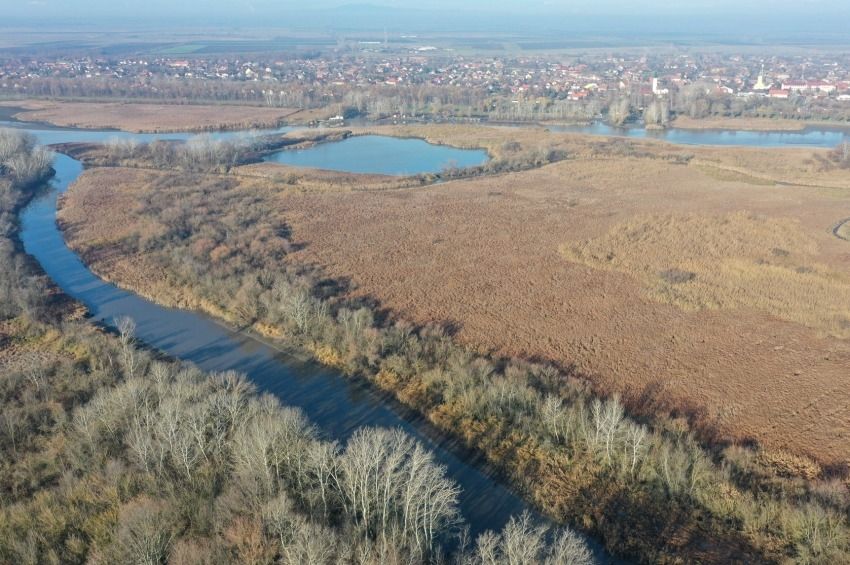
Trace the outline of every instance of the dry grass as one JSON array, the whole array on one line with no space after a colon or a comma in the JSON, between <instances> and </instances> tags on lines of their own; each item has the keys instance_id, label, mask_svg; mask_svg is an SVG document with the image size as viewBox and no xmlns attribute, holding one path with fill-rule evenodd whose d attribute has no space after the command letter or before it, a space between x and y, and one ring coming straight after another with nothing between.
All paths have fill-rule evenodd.
<instances>
[{"instance_id":1,"label":"dry grass","mask_svg":"<svg viewBox=\"0 0 850 565\"><path fill-rule=\"evenodd\" d=\"M708 168L721 169L708 174L716 175L736 173L755 182L770 184L777 183L807 186L826 187L836 189L836 195L846 198L850 192L850 176L847 170L842 170L829 164L827 157L828 151L813 149L780 149L762 150L750 148L718 148L700 148L691 164L701 168L708 173Z\"/></svg>"},{"instance_id":2,"label":"dry grass","mask_svg":"<svg viewBox=\"0 0 850 565\"><path fill-rule=\"evenodd\" d=\"M710 118L696 119L685 116L678 116L673 122L671 126L682 129L702 130L715 129L729 129L749 131L779 131L783 132L804 130L809 124L804 121L784 119L756 118Z\"/></svg>"},{"instance_id":3,"label":"dry grass","mask_svg":"<svg viewBox=\"0 0 850 565\"><path fill-rule=\"evenodd\" d=\"M517 128L435 124L429 125L395 126L382 126L351 128L354 134L368 134L387 135L399 137L420 137L433 144L446 144L463 148L484 148L494 159L510 157L512 152L508 148L508 144L516 144L522 149L550 147L567 148L571 136L551 136L546 134L544 128Z\"/></svg>"},{"instance_id":4,"label":"dry grass","mask_svg":"<svg viewBox=\"0 0 850 565\"><path fill-rule=\"evenodd\" d=\"M305 125L317 120L324 120L341 113L341 108L336 104L318 108L310 108L298 110L287 117L287 122L291 124L300 124Z\"/></svg>"},{"instance_id":5,"label":"dry grass","mask_svg":"<svg viewBox=\"0 0 850 565\"><path fill-rule=\"evenodd\" d=\"M734 438L759 440L772 448L832 461L850 460L850 382L850 340L838 337L829 319L830 292L844 292L849 269L850 244L833 236L832 229L843 217L850 171L819 171L813 150L767 151L694 147L692 164L682 165L674 158L684 150L655 142L615 142L528 130L434 126L421 130L430 140L497 148L514 139L523 144L554 144L568 151L572 159L536 170L453 182L416 189L353 191L340 184L311 185L306 177L295 186L269 181L288 169L270 165L249 166L242 173L268 177L244 181L242 188L285 219L301 247L288 260L319 266L330 276L352 281L353 294L375 298L396 316L420 323L435 321L455 328L458 341L498 353L573 363L600 389L637 400L647 391L692 410ZM143 229L133 203L144 199L144 185L120 172L87 172L71 190L62 213L73 247ZM666 241L675 259L636 273L566 261L560 251L566 242L605 242L621 227L658 218L672 218L657 239L680 239L683 227L692 226L703 234L686 244ZM154 285L169 286L168 272L141 278L145 257L119 257L107 246L92 256L96 270L150 296ZM684 288L695 284L727 301L723 307L683 307L652 297L655 288L673 287L679 300L700 302ZM784 180L800 177L815 185L835 185L831 190L750 181L751 177ZM735 294L749 280L771 291L765 298ZM742 175L709 174L694 162L733 169ZM379 133L413 134L417 128L378 128ZM699 253L720 257L716 275ZM805 301L814 300L812 321L794 319L805 315ZM814 272L795 272L799 265Z\"/></svg>"},{"instance_id":6,"label":"dry grass","mask_svg":"<svg viewBox=\"0 0 850 565\"><path fill-rule=\"evenodd\" d=\"M236 167L232 170L232 174L242 177L251 177L265 179L283 191L312 192L356 191L361 190L382 190L400 188L411 186L411 180L388 175L347 173L343 172L295 167L274 163L264 162Z\"/></svg>"},{"instance_id":7,"label":"dry grass","mask_svg":"<svg viewBox=\"0 0 850 565\"><path fill-rule=\"evenodd\" d=\"M762 176L744 172L738 169L706 163L696 163L694 166L698 168L703 173L715 179L726 182L740 182L750 184L770 186L776 184L776 181Z\"/></svg>"},{"instance_id":8,"label":"dry grass","mask_svg":"<svg viewBox=\"0 0 850 565\"><path fill-rule=\"evenodd\" d=\"M850 337L850 276L846 273L812 262L818 247L794 220L771 219L741 212L722 216L709 217L694 215L643 217L614 227L601 237L562 246L566 259L593 267L620 271L635 277L653 299L672 304L685 309L756 309L785 320L794 321L839 337Z\"/></svg>"},{"instance_id":9,"label":"dry grass","mask_svg":"<svg viewBox=\"0 0 850 565\"><path fill-rule=\"evenodd\" d=\"M89 128L109 128L137 132L206 131L221 129L242 129L274 127L296 111L292 109L222 105L176 105L172 104L67 102L24 101L11 104L27 110L16 115L16 119L49 123L59 126Z\"/></svg>"}]
</instances>

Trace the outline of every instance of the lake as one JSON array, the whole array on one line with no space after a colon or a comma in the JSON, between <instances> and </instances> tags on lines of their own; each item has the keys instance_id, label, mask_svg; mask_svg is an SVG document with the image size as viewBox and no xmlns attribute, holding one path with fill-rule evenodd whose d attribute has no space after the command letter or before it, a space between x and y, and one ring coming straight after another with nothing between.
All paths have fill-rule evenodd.
<instances>
[{"instance_id":1,"label":"lake","mask_svg":"<svg viewBox=\"0 0 850 565\"><path fill-rule=\"evenodd\" d=\"M391 175L410 175L439 172L447 167L453 166L462 168L484 164L489 159L486 151L478 149L473 150L430 144L420 139L408 139L372 135L350 137L341 141L319 144L305 149L285 150L268 156L263 160L298 167L314 168L357 173L367 173Z\"/></svg>"}]
</instances>

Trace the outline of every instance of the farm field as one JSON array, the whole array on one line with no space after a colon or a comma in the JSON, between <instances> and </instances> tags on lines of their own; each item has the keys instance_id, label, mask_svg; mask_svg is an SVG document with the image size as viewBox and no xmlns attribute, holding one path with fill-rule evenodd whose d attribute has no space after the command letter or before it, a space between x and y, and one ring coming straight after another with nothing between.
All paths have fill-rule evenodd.
<instances>
[{"instance_id":1,"label":"farm field","mask_svg":"<svg viewBox=\"0 0 850 565\"><path fill-rule=\"evenodd\" d=\"M375 300L394 317L419 323L436 322L453 329L456 339L485 351L571 365L600 391L621 394L634 410L679 412L738 441L756 440L769 447L809 455L829 464L850 459L850 392L850 244L833 233L836 224L849 215L850 172L829 166L825 151L678 147L652 142L631 142L548 133L537 129L427 127L423 128L372 128L368 131L397 135L418 134L434 142L487 147L496 158L508 155L514 144L563 149L570 158L539 169L449 182L416 189L354 190L325 183L322 190L270 182L274 165L252 166L232 175L251 203L260 202L291 230L292 249L287 260L320 268L327 276L351 282L351 294ZM149 178L139 183L133 173L114 170L87 172L67 196L61 216L69 240L101 274L151 296L167 275L155 272L143 253L126 258L115 245L136 233L153 230L138 213ZM176 304L193 304L186 296L170 298Z\"/></svg>"},{"instance_id":2,"label":"farm field","mask_svg":"<svg viewBox=\"0 0 850 565\"><path fill-rule=\"evenodd\" d=\"M96 129L108 128L134 132L204 131L222 129L245 129L265 127L275 127L287 117L298 111L293 109L222 105L189 105L110 102L106 103L25 101L13 101L0 104L25 109L16 118L25 121L46 122L57 126Z\"/></svg>"}]
</instances>

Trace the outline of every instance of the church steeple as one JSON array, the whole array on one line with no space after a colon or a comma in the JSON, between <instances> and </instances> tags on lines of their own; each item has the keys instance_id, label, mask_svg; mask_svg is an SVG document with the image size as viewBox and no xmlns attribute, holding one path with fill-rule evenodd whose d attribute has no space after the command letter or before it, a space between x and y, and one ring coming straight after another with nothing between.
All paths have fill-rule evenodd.
<instances>
[{"instance_id":1,"label":"church steeple","mask_svg":"<svg viewBox=\"0 0 850 565\"><path fill-rule=\"evenodd\" d=\"M759 75L756 83L753 88L755 90L769 90L770 85L765 82L764 77L764 64L762 64L761 71Z\"/></svg>"}]
</instances>

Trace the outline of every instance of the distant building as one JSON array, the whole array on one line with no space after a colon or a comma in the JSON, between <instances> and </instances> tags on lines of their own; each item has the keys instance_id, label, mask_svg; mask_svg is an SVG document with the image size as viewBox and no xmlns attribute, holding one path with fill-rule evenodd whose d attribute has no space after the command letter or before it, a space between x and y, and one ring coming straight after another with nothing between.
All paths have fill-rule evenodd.
<instances>
[{"instance_id":1,"label":"distant building","mask_svg":"<svg viewBox=\"0 0 850 565\"><path fill-rule=\"evenodd\" d=\"M794 92L819 92L827 94L834 92L836 89L836 85L824 81L814 80L809 81L783 81L782 85L782 89Z\"/></svg>"},{"instance_id":2,"label":"distant building","mask_svg":"<svg viewBox=\"0 0 850 565\"><path fill-rule=\"evenodd\" d=\"M787 89L770 89L768 94L770 98L783 99L787 99L791 96L791 91Z\"/></svg>"},{"instance_id":3,"label":"distant building","mask_svg":"<svg viewBox=\"0 0 850 565\"><path fill-rule=\"evenodd\" d=\"M782 86L782 90L795 91L799 92L804 91L809 89L807 81L797 80L789 80L787 81L783 81Z\"/></svg>"},{"instance_id":4,"label":"distant building","mask_svg":"<svg viewBox=\"0 0 850 565\"><path fill-rule=\"evenodd\" d=\"M829 94L835 92L837 88L834 84L823 81L809 81L808 85L811 90L815 90L822 93Z\"/></svg>"}]
</instances>

